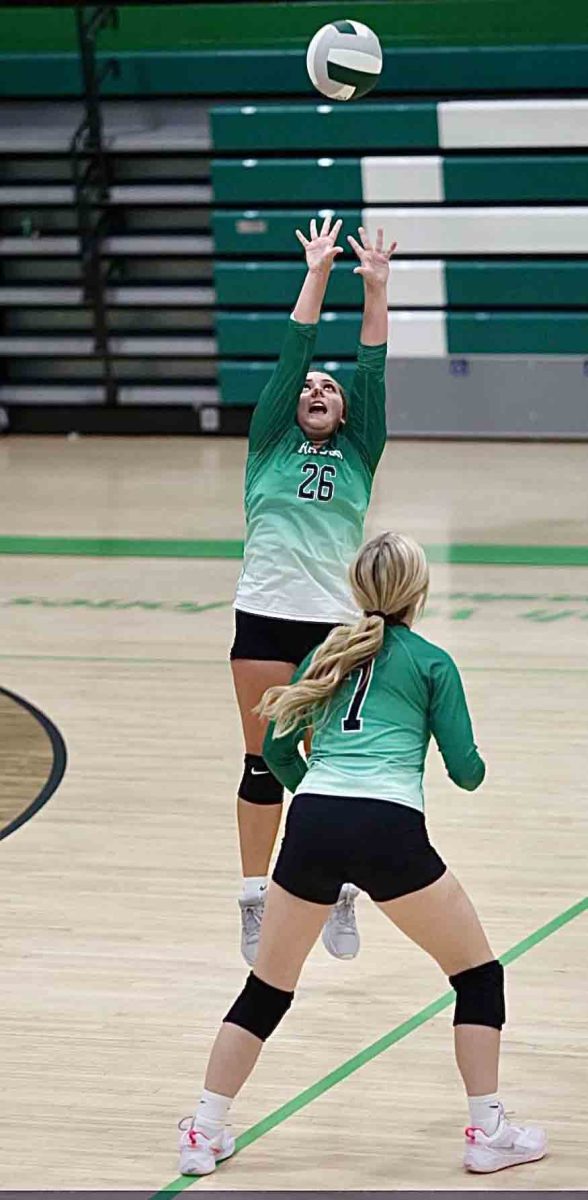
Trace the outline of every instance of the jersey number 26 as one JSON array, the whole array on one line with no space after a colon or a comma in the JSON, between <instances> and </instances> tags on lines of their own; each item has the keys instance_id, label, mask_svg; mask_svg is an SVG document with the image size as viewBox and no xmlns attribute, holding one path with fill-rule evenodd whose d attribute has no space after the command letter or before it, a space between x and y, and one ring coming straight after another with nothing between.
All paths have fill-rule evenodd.
<instances>
[{"instance_id":1,"label":"jersey number 26","mask_svg":"<svg viewBox=\"0 0 588 1200\"><path fill-rule=\"evenodd\" d=\"M319 465L315 462L305 461L302 466L302 473L305 477L298 487L297 497L304 500L316 500L327 502L333 498L335 487L336 467L330 464Z\"/></svg>"}]
</instances>

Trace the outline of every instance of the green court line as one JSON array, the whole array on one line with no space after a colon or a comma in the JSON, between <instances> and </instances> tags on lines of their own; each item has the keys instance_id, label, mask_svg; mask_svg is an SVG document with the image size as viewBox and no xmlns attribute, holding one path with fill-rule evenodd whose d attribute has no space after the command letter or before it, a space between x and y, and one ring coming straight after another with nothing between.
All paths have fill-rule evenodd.
<instances>
[{"instance_id":1,"label":"green court line","mask_svg":"<svg viewBox=\"0 0 588 1200\"><path fill-rule=\"evenodd\" d=\"M455 992L451 989L401 1024L329 1073L244 1132L236 1141L236 1154L250 1145L308 1105L448 1007L454 1002ZM588 895L558 915L513 946L499 958L505 967L524 954L578 916L588 908ZM199 1180L202 1176L186 1177L180 1176L151 1196L149 1200L162 1200L165 1196L183 1191Z\"/></svg>"},{"instance_id":2,"label":"green court line","mask_svg":"<svg viewBox=\"0 0 588 1200\"><path fill-rule=\"evenodd\" d=\"M21 536L0 536L0 555L121 557L238 559L242 557L243 545L242 540L210 539L164 539L77 537ZM588 545L567 546L561 545L541 546L465 543L429 544L425 549L430 562L445 563L491 565L564 566L570 567L588 566Z\"/></svg>"},{"instance_id":3,"label":"green court line","mask_svg":"<svg viewBox=\"0 0 588 1200\"><path fill-rule=\"evenodd\" d=\"M121 538L88 537L0 536L0 554L31 556L45 555L50 556L131 557L162 558L204 558L237 559L242 558L243 544L242 540Z\"/></svg>"}]
</instances>

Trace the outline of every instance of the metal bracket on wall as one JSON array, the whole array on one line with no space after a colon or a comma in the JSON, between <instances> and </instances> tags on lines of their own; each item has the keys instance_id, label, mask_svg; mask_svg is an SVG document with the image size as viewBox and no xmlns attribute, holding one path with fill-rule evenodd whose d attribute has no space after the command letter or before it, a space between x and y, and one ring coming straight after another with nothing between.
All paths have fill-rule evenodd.
<instances>
[{"instance_id":1,"label":"metal bracket on wall","mask_svg":"<svg viewBox=\"0 0 588 1200\"><path fill-rule=\"evenodd\" d=\"M96 41L103 28L118 29L118 13L115 5L80 6L75 10L83 89L84 115L73 136L70 146L80 251L83 297L92 314L93 324L94 350L100 361L106 404L113 407L117 402L118 386L110 348L106 286L113 264L104 272L104 242L110 232L110 205L111 167L104 141L100 89L105 79L119 76L119 64L115 58L110 58L98 69L96 57Z\"/></svg>"}]
</instances>

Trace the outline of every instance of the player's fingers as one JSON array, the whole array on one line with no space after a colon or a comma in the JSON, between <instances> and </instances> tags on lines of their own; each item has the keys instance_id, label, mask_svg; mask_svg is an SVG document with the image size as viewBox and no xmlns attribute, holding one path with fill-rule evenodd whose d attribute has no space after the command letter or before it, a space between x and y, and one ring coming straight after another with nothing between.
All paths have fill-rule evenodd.
<instances>
[{"instance_id":1,"label":"player's fingers","mask_svg":"<svg viewBox=\"0 0 588 1200\"><path fill-rule=\"evenodd\" d=\"M352 248L357 255L361 258L363 253L363 249L352 235L348 235L347 239Z\"/></svg>"},{"instance_id":2,"label":"player's fingers","mask_svg":"<svg viewBox=\"0 0 588 1200\"><path fill-rule=\"evenodd\" d=\"M335 223L331 232L330 237L333 244L335 243L342 227L343 222L342 219L338 219Z\"/></svg>"},{"instance_id":3,"label":"player's fingers","mask_svg":"<svg viewBox=\"0 0 588 1200\"><path fill-rule=\"evenodd\" d=\"M328 213L325 217L320 231L320 237L328 236L330 227L331 218L332 214Z\"/></svg>"},{"instance_id":4,"label":"player's fingers","mask_svg":"<svg viewBox=\"0 0 588 1200\"><path fill-rule=\"evenodd\" d=\"M335 246L327 252L332 260L337 256L343 252L343 248Z\"/></svg>"},{"instance_id":5,"label":"player's fingers","mask_svg":"<svg viewBox=\"0 0 588 1200\"><path fill-rule=\"evenodd\" d=\"M365 271L363 267L359 266L359 267L354 268L353 273L356 274L363 276L365 273Z\"/></svg>"},{"instance_id":6,"label":"player's fingers","mask_svg":"<svg viewBox=\"0 0 588 1200\"><path fill-rule=\"evenodd\" d=\"M360 226L358 230L361 242L365 250L372 250L372 246L364 227Z\"/></svg>"},{"instance_id":7,"label":"player's fingers","mask_svg":"<svg viewBox=\"0 0 588 1200\"><path fill-rule=\"evenodd\" d=\"M316 220L313 218L310 222L310 233L311 239L315 239L318 237Z\"/></svg>"},{"instance_id":8,"label":"player's fingers","mask_svg":"<svg viewBox=\"0 0 588 1200\"><path fill-rule=\"evenodd\" d=\"M392 241L386 253L388 258L390 258L395 251L397 247L397 241Z\"/></svg>"},{"instance_id":9,"label":"player's fingers","mask_svg":"<svg viewBox=\"0 0 588 1200\"><path fill-rule=\"evenodd\" d=\"M383 228L377 228L376 237L375 248L377 252L382 252L384 243L384 237Z\"/></svg>"},{"instance_id":10,"label":"player's fingers","mask_svg":"<svg viewBox=\"0 0 588 1200\"><path fill-rule=\"evenodd\" d=\"M302 232L298 229L295 230L295 235L301 244L306 248L309 244L309 242Z\"/></svg>"}]
</instances>

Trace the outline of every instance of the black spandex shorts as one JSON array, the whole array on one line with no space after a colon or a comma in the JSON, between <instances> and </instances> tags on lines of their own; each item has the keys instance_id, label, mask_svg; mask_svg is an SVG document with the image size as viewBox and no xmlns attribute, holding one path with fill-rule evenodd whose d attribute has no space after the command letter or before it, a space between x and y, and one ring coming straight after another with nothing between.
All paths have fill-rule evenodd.
<instances>
[{"instance_id":1,"label":"black spandex shorts","mask_svg":"<svg viewBox=\"0 0 588 1200\"><path fill-rule=\"evenodd\" d=\"M292 620L246 613L237 609L235 613L235 636L230 655L231 660L236 659L266 660L292 663L298 666L310 651L320 644L335 626L331 623Z\"/></svg>"},{"instance_id":2,"label":"black spandex shorts","mask_svg":"<svg viewBox=\"0 0 588 1200\"><path fill-rule=\"evenodd\" d=\"M445 873L446 866L429 841L424 816L415 809L396 803L377 799L344 797L305 793L295 796L289 810L283 840L272 878L288 892L304 900L331 905L335 903L344 882L352 882L375 901L392 900L421 889L433 883Z\"/></svg>"}]
</instances>

